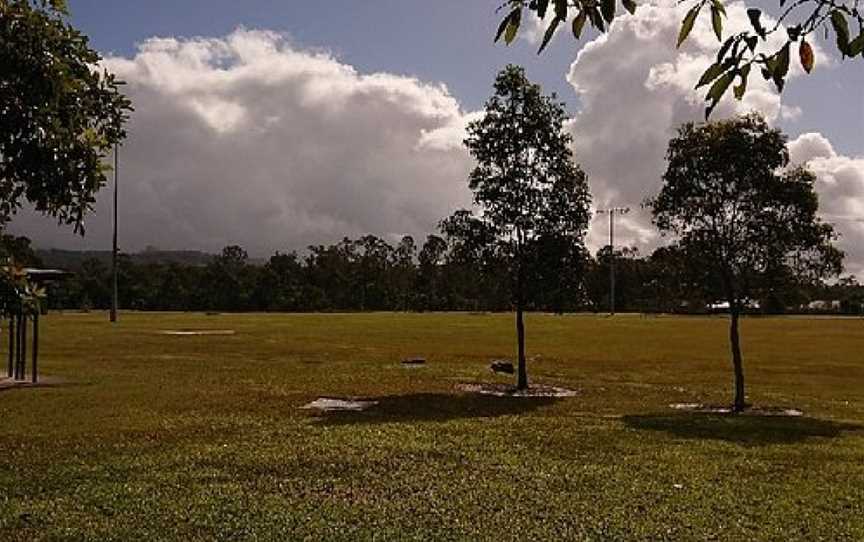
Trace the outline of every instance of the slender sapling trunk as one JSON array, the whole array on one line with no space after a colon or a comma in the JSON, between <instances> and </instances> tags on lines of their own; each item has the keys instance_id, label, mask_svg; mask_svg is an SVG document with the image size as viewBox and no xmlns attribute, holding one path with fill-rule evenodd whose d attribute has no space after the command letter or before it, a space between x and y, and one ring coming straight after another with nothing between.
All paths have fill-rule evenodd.
<instances>
[{"instance_id":1,"label":"slender sapling trunk","mask_svg":"<svg viewBox=\"0 0 864 542\"><path fill-rule=\"evenodd\" d=\"M516 310L516 320L518 351L518 376L517 389L523 390L528 388L528 383L526 362L525 353L525 335L523 311L521 300L517 305Z\"/></svg>"},{"instance_id":2,"label":"slender sapling trunk","mask_svg":"<svg viewBox=\"0 0 864 542\"><path fill-rule=\"evenodd\" d=\"M746 408L745 399L745 388L742 357L740 345L739 328L739 322L740 310L736 303L730 303L730 342L734 375L735 391L733 407L733 412L741 412Z\"/></svg>"}]
</instances>

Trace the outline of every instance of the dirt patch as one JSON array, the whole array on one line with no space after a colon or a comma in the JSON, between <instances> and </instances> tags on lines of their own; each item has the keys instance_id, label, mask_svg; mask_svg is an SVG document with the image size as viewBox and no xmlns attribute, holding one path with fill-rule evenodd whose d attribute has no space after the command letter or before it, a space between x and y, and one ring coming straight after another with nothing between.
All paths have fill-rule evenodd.
<instances>
[{"instance_id":1,"label":"dirt patch","mask_svg":"<svg viewBox=\"0 0 864 542\"><path fill-rule=\"evenodd\" d=\"M214 329L212 330L161 330L157 333L164 335L183 336L201 336L224 335L235 335L235 330L218 330Z\"/></svg>"},{"instance_id":2,"label":"dirt patch","mask_svg":"<svg viewBox=\"0 0 864 542\"><path fill-rule=\"evenodd\" d=\"M302 409L323 411L327 412L336 411L363 411L368 409L377 405L378 401L351 399L320 397L319 398L301 407Z\"/></svg>"},{"instance_id":3,"label":"dirt patch","mask_svg":"<svg viewBox=\"0 0 864 542\"><path fill-rule=\"evenodd\" d=\"M766 416L799 417L803 416L803 411L797 409L785 407L768 407L752 406L737 414L745 416ZM668 405L673 409L681 411L708 414L732 414L733 411L730 405L707 405L699 403L676 403Z\"/></svg>"},{"instance_id":4,"label":"dirt patch","mask_svg":"<svg viewBox=\"0 0 864 542\"><path fill-rule=\"evenodd\" d=\"M522 397L527 398L550 397L573 397L579 394L576 390L560 387L539 384L531 385L527 390L517 390L514 386L492 383L461 383L454 386L458 391L469 393L475 393L503 397Z\"/></svg>"}]
</instances>

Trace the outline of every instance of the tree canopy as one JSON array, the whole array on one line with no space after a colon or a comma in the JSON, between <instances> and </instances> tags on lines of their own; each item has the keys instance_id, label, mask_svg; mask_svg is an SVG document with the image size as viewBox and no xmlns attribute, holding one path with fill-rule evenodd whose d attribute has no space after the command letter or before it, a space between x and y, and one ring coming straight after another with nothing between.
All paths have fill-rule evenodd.
<instances>
[{"instance_id":1,"label":"tree canopy","mask_svg":"<svg viewBox=\"0 0 864 542\"><path fill-rule=\"evenodd\" d=\"M836 48L842 57L864 58L864 13L858 0L779 0L780 14L775 22L767 23L761 9L751 8L747 10L751 29L725 36L723 29L726 12L723 0L681 0L691 6L683 19L677 41L678 47L686 40L699 16L709 16L718 42L716 61L706 68L696 88L710 85L706 94L706 118L736 80L733 90L734 96L739 100L744 96L752 68L757 67L764 79L773 81L779 92L783 90L795 48L803 69L808 73L813 69L815 62L814 52L808 37L822 33L826 36L833 34ZM508 44L516 38L526 10L545 20L547 13L554 14L542 40L538 53L545 49L558 27L569 22L574 38L580 39L586 24L602 33L607 30L615 18L624 12L634 13L637 7L636 0L621 0L622 11L617 11L617 0L508 0L499 7L499 11L506 11L495 36L496 42L502 39ZM784 44L774 51L757 52L758 43L785 32Z\"/></svg>"},{"instance_id":2,"label":"tree canopy","mask_svg":"<svg viewBox=\"0 0 864 542\"><path fill-rule=\"evenodd\" d=\"M107 182L104 160L113 147L125 138L124 124L132 105L119 90L121 82L99 66L101 56L87 44L89 39L66 22L66 6L63 0L0 0L0 229L10 220L26 200L38 211L48 215L82 233L84 217L93 206L96 192Z\"/></svg>"},{"instance_id":3,"label":"tree canopy","mask_svg":"<svg viewBox=\"0 0 864 542\"><path fill-rule=\"evenodd\" d=\"M461 240L460 249L467 257L495 261L504 269L516 309L519 369L517 386L522 389L528 386L525 363L523 314L530 283L539 277L538 261L554 266L549 257L553 253L570 261L583 250L582 242L589 220L590 197L585 174L574 162L570 147L571 137L564 129L565 107L553 96L543 96L540 86L530 82L521 67L510 65L499 73L494 84L494 95L487 101L483 117L469 124L465 145L477 163L468 180L480 214L465 210L459 211L442 223L442 229L448 237ZM554 243L556 251L542 250Z\"/></svg>"},{"instance_id":4,"label":"tree canopy","mask_svg":"<svg viewBox=\"0 0 864 542\"><path fill-rule=\"evenodd\" d=\"M735 409L740 410L745 407L742 363L738 335L738 317L749 300L778 281L793 277L821 277L840 273L842 253L831 244L836 236L832 227L817 218L818 198L814 189L815 176L802 167L790 168L785 136L755 113L726 121L697 125L690 123L683 125L669 144L667 156L668 166L660 193L649 203L654 221L662 233L672 235L686 255L689 266L703 275L697 282L705 292L728 302L731 316L730 339L736 378Z\"/></svg>"}]
</instances>

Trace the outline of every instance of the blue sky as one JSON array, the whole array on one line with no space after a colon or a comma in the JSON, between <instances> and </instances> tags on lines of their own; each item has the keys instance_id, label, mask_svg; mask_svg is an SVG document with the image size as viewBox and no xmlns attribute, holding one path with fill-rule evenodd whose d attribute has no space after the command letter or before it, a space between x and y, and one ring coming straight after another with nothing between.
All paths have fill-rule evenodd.
<instances>
[{"instance_id":1,"label":"blue sky","mask_svg":"<svg viewBox=\"0 0 864 542\"><path fill-rule=\"evenodd\" d=\"M415 76L424 81L443 82L468 110L479 109L489 92L493 74L508 62L524 65L533 79L542 83L547 91L556 91L572 111L579 109L578 99L564 77L581 44L569 39L557 39L543 55L535 55L535 46L521 41L510 48L492 44L491 38L499 21L495 11L501 0L330 0L323 2L292 0L149 0L145 2L97 0L70 0L73 23L89 36L97 50L131 57L137 44L153 36L169 37L222 37L239 26L286 32L300 47L325 49L362 72L384 71ZM836 150L851 155L864 155L864 62L845 62L831 70L818 71L812 76L795 80L783 96L788 104L801 107L802 115L795 121L782 124L791 135L817 130L830 138Z\"/></svg>"},{"instance_id":2,"label":"blue sky","mask_svg":"<svg viewBox=\"0 0 864 542\"><path fill-rule=\"evenodd\" d=\"M579 45L573 42L557 44L548 54L538 56L527 46L506 48L492 45L492 38L498 23L495 12L496 3L484 0L332 0L325 2L290 0L202 1L178 0L151 0L147 2L110 2L103 0L71 0L73 22L88 35L97 49L129 56L135 52L135 44L153 36L224 36L239 26L286 32L300 47L325 49L362 72L384 71L417 77L423 80L444 82L469 110L479 108L488 95L494 74L507 62L525 64L532 77L573 102L575 98L564 77Z\"/></svg>"}]
</instances>

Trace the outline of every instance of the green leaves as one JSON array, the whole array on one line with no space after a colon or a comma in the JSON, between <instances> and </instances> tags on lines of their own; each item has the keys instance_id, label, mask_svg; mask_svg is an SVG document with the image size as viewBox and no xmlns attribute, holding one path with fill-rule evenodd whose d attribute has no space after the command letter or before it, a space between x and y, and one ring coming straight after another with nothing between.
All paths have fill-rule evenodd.
<instances>
[{"instance_id":1,"label":"green leaves","mask_svg":"<svg viewBox=\"0 0 864 542\"><path fill-rule=\"evenodd\" d=\"M549 0L538 0L537 2L536 11L538 16L541 20L545 19L546 14L549 4Z\"/></svg>"},{"instance_id":2,"label":"green leaves","mask_svg":"<svg viewBox=\"0 0 864 542\"><path fill-rule=\"evenodd\" d=\"M633 0L622 0L622 4L623 6L631 15L634 14L637 6L636 2Z\"/></svg>"},{"instance_id":3,"label":"green leaves","mask_svg":"<svg viewBox=\"0 0 864 542\"><path fill-rule=\"evenodd\" d=\"M591 24L601 32L605 32L606 27L605 22L600 11L597 7L595 7L588 10L588 16Z\"/></svg>"},{"instance_id":4,"label":"green leaves","mask_svg":"<svg viewBox=\"0 0 864 542\"><path fill-rule=\"evenodd\" d=\"M774 77L785 78L788 72L790 64L790 43L787 42L777 55L777 65L774 73Z\"/></svg>"},{"instance_id":5,"label":"green leaves","mask_svg":"<svg viewBox=\"0 0 864 542\"><path fill-rule=\"evenodd\" d=\"M859 54L863 56L862 52L864 52L864 31L859 35L859 36L849 43L849 56L853 57Z\"/></svg>"},{"instance_id":6,"label":"green leaves","mask_svg":"<svg viewBox=\"0 0 864 542\"><path fill-rule=\"evenodd\" d=\"M545 48L551 40L557 28L562 21L562 19L555 17L546 30L540 46L538 50L537 54L540 54Z\"/></svg>"},{"instance_id":7,"label":"green leaves","mask_svg":"<svg viewBox=\"0 0 864 542\"><path fill-rule=\"evenodd\" d=\"M795 20L795 14L787 10L778 22L774 19L766 19L768 27L762 25L762 9L752 8L746 10L750 28L736 28L730 33L724 0L679 0L678 4L687 3L689 8L681 21L676 43L679 49L692 33L703 6L709 8L712 32L720 43L715 61L700 77L697 88L713 83L728 71L741 78L741 83L735 87L735 94L740 100L746 91L749 66L756 63L766 80L771 80L782 92L789 69L791 43L798 43L798 57L804 72L811 73L815 64L815 53L808 35L824 29L826 40L832 28L836 36L837 48L844 56L864 58L864 12L857 8L857 0L802 0L793 4L787 0L780 0L780 6L787 4L789 10L811 4L815 6L812 14ZM501 35L513 40L519 21L517 11L526 8L541 16L554 6L556 17L546 29L538 53L544 51L560 24L571 20L573 37L578 40L583 36L587 24L602 33L607 31L616 17L624 12L616 12L617 0L506 0L504 6L516 7L499 28L496 41ZM635 14L638 0L619 0L626 13ZM786 40L768 40L769 34L777 37L785 35ZM716 104L710 96L709 111ZM759 42L763 42L763 49L759 49ZM851 33L860 30L857 36Z\"/></svg>"},{"instance_id":8,"label":"green leaves","mask_svg":"<svg viewBox=\"0 0 864 542\"><path fill-rule=\"evenodd\" d=\"M762 73L767 72L777 87L778 91L782 92L785 84L785 78L788 72L790 64L790 42L787 42L781 50L771 57L766 60L766 68Z\"/></svg>"},{"instance_id":9,"label":"green leaves","mask_svg":"<svg viewBox=\"0 0 864 542\"><path fill-rule=\"evenodd\" d=\"M574 36L577 40L581 38L581 34L587 19L587 15L584 10L579 12L578 16L574 18L572 25L572 31Z\"/></svg>"},{"instance_id":10,"label":"green leaves","mask_svg":"<svg viewBox=\"0 0 864 542\"><path fill-rule=\"evenodd\" d=\"M601 8L601 12L604 19L607 23L611 23L615 16L616 12L616 0L602 0Z\"/></svg>"},{"instance_id":11,"label":"green leaves","mask_svg":"<svg viewBox=\"0 0 864 542\"><path fill-rule=\"evenodd\" d=\"M765 40L767 35L767 32L761 23L761 10L755 8L747 9L747 14L752 27L759 37Z\"/></svg>"},{"instance_id":12,"label":"green leaves","mask_svg":"<svg viewBox=\"0 0 864 542\"><path fill-rule=\"evenodd\" d=\"M521 8L517 7L510 12L502 21L497 30L494 42L498 42L503 34L505 43L508 45L512 43L516 36L521 23Z\"/></svg>"},{"instance_id":13,"label":"green leaves","mask_svg":"<svg viewBox=\"0 0 864 542\"><path fill-rule=\"evenodd\" d=\"M713 29L718 41L722 41L722 20L720 12L716 7L712 6L711 9L712 21L712 25Z\"/></svg>"},{"instance_id":14,"label":"green leaves","mask_svg":"<svg viewBox=\"0 0 864 542\"><path fill-rule=\"evenodd\" d=\"M735 75L735 71L729 71L717 79L710 88L706 96L706 100L710 100L710 103L706 109L705 117L708 118L734 79Z\"/></svg>"},{"instance_id":15,"label":"green leaves","mask_svg":"<svg viewBox=\"0 0 864 542\"><path fill-rule=\"evenodd\" d=\"M790 264L792 255L809 254L817 260L830 250L831 231L825 229L817 214L818 208L814 186L816 178L802 168L797 170L782 169L788 162L786 138L780 131L772 128L757 113L741 117L701 125L685 124L668 144L667 167L660 192L650 203L653 219L663 232L677 236L682 247L702 268L709 266L723 274L724 287L729 291L742 291L752 285L751 279L766 271L772 273Z\"/></svg>"},{"instance_id":16,"label":"green leaves","mask_svg":"<svg viewBox=\"0 0 864 542\"><path fill-rule=\"evenodd\" d=\"M0 1L0 58L4 67L0 76L0 92L3 96L0 111L0 175L5 186L0 198L0 230L26 200L38 211L72 227L76 233L83 233L83 219L90 212L98 190L107 183L103 160L126 136L124 125L132 105L120 91L120 82L105 70L93 68L102 60L99 53L89 47L87 38L68 23L63 15L66 3L59 0Z\"/></svg>"},{"instance_id":17,"label":"green leaves","mask_svg":"<svg viewBox=\"0 0 864 542\"><path fill-rule=\"evenodd\" d=\"M815 58L813 50L809 43L804 39L802 39L799 48L799 57L802 68L809 74L813 69Z\"/></svg>"},{"instance_id":18,"label":"green leaves","mask_svg":"<svg viewBox=\"0 0 864 542\"><path fill-rule=\"evenodd\" d=\"M763 63L762 74L764 78L773 80L778 90L782 93L785 83L785 79L789 69L790 63L790 50L791 42L787 42L779 51L771 56L764 59ZM806 61L811 62L810 66L812 67L812 59L802 58L802 64ZM804 52L805 58L807 53L806 49L810 47L807 45ZM801 51L799 48L799 56L801 56ZM810 53L812 56L812 49Z\"/></svg>"},{"instance_id":19,"label":"green leaves","mask_svg":"<svg viewBox=\"0 0 864 542\"><path fill-rule=\"evenodd\" d=\"M469 176L469 187L489 233L486 237L489 250L507 258L521 274L524 266L525 245L544 235L566 236L581 239L589 220L590 196L584 174L573 161L571 148L572 136L562 128L568 116L564 106L553 97L544 95L541 88L527 79L523 69L517 66L509 66L496 77L494 97L487 101L484 116L468 124L465 146L477 164Z\"/></svg>"},{"instance_id":20,"label":"green leaves","mask_svg":"<svg viewBox=\"0 0 864 542\"><path fill-rule=\"evenodd\" d=\"M566 20L568 11L567 0L555 0L555 13L557 18L564 20Z\"/></svg>"},{"instance_id":21,"label":"green leaves","mask_svg":"<svg viewBox=\"0 0 864 542\"><path fill-rule=\"evenodd\" d=\"M698 82L696 86L697 89L705 85L714 80L722 74L725 68L719 62L715 62L705 71Z\"/></svg>"},{"instance_id":22,"label":"green leaves","mask_svg":"<svg viewBox=\"0 0 864 542\"><path fill-rule=\"evenodd\" d=\"M737 100L742 100L747 87L747 86L751 64L746 64L748 65L743 66L739 72L741 80L740 84L733 88L734 95Z\"/></svg>"},{"instance_id":23,"label":"green leaves","mask_svg":"<svg viewBox=\"0 0 864 542\"><path fill-rule=\"evenodd\" d=\"M682 43L686 40L692 30L699 12L701 8L702 4L700 3L689 10L682 23L679 33L677 43L677 47L680 47Z\"/></svg>"},{"instance_id":24,"label":"green leaves","mask_svg":"<svg viewBox=\"0 0 864 542\"><path fill-rule=\"evenodd\" d=\"M864 30L853 41L851 38L848 22L843 12L839 9L834 9L831 13L830 20L836 36L836 42L838 50L845 56L854 57L860 54L864 57ZM857 17L860 26L862 20L861 15L853 11L853 16Z\"/></svg>"},{"instance_id":25,"label":"green leaves","mask_svg":"<svg viewBox=\"0 0 864 542\"><path fill-rule=\"evenodd\" d=\"M850 42L849 44L850 37L848 23L843 13L836 9L831 12L831 22L836 35L836 41L838 50L845 56L851 56L849 49Z\"/></svg>"}]
</instances>

